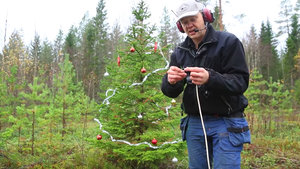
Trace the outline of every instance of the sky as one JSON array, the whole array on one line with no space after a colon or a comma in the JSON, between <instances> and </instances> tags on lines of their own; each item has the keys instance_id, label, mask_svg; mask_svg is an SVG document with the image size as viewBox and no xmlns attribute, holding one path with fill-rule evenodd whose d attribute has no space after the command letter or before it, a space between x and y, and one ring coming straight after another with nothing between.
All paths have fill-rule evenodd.
<instances>
[{"instance_id":1,"label":"sky","mask_svg":"<svg viewBox=\"0 0 300 169\"><path fill-rule=\"evenodd\" d=\"M99 0L0 0L0 49L3 48L4 41L7 43L12 32L16 30L21 31L25 44L28 45L34 38L35 32L40 36L42 40L48 39L51 43L54 41L60 29L66 34L72 25L77 26L86 13L91 18L95 16L96 12L96 8ZM258 33L262 22L270 21L275 33L278 26L274 21L278 19L280 8L280 0L222 0L223 15L223 21L227 30L241 39L249 32L251 25L254 25ZM131 24L133 16L131 15L132 8L138 4L139 0L105 0L107 15L107 21L110 26L118 22L124 31ZM175 19L174 15L170 10L175 9L178 3L179 3L183 0L144 0L148 6L151 13L150 23L159 25L163 11L165 6L169 11L170 17ZM236 19L239 14L243 14L246 16L242 19ZM206 7L213 10L214 3ZM296 0L291 0L293 5L295 4ZM5 27L6 29L6 42L5 39ZM212 1L218 2L217 0Z\"/></svg>"}]
</instances>

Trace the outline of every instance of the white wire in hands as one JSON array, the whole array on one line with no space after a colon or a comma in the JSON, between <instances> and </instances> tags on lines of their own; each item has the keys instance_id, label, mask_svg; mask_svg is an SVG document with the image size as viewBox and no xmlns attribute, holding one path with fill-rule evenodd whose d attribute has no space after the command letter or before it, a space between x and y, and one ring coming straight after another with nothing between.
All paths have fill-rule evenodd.
<instances>
[{"instance_id":1,"label":"white wire in hands","mask_svg":"<svg viewBox=\"0 0 300 169\"><path fill-rule=\"evenodd\" d=\"M207 136L205 127L202 114L200 101L199 96L198 89L198 85L196 85L195 88L196 88L196 92L197 100L199 111L201 122L204 134L205 142L206 150L206 154L208 169L210 169L210 166L209 153L208 147Z\"/></svg>"}]
</instances>

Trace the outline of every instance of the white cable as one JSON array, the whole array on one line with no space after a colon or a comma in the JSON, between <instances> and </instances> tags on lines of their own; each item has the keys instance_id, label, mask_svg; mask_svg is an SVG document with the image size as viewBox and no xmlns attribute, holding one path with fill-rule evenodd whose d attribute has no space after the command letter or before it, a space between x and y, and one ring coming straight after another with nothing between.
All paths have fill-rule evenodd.
<instances>
[{"instance_id":1,"label":"white cable","mask_svg":"<svg viewBox=\"0 0 300 169\"><path fill-rule=\"evenodd\" d=\"M205 142L207 159L208 169L210 169L209 153L208 149L207 136L205 127L202 114L200 102L198 91L198 85L196 85L196 93L198 105L200 117L203 130L204 134Z\"/></svg>"}]
</instances>

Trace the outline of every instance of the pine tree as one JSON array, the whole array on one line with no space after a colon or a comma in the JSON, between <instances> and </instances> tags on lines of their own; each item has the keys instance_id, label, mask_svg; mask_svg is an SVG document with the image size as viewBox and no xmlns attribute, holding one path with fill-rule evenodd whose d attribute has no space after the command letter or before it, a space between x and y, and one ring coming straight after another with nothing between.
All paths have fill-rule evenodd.
<instances>
[{"instance_id":1,"label":"pine tree","mask_svg":"<svg viewBox=\"0 0 300 169\"><path fill-rule=\"evenodd\" d=\"M296 54L294 58L295 62L295 65L294 66L296 70L296 78L300 79L300 49L298 49L298 51L297 56Z\"/></svg>"},{"instance_id":2,"label":"pine tree","mask_svg":"<svg viewBox=\"0 0 300 169\"><path fill-rule=\"evenodd\" d=\"M41 64L50 64L53 60L53 47L51 43L46 39L47 40L43 41L41 48L41 55L40 60Z\"/></svg>"},{"instance_id":3,"label":"pine tree","mask_svg":"<svg viewBox=\"0 0 300 169\"><path fill-rule=\"evenodd\" d=\"M102 89L108 93L101 94L103 100L106 98L101 106L100 116L100 120L103 124L103 128L108 131L114 139L119 140L127 141L133 144L137 144L146 142L151 144L151 140L155 138L158 142L156 146L160 146L165 142L176 140L179 136L178 132L179 128L175 127L179 122L180 116L174 112L179 112L179 108L171 108L168 116L165 108L172 103L170 99L164 96L160 90L161 79L164 72L157 70L166 66L166 61L155 46L156 39L154 36L155 27L148 24L147 20L150 16L148 9L144 1L140 1L136 8L134 8L132 12L135 18L132 25L129 29L129 33L126 36L126 41L128 45L126 50L119 50L119 66L117 66L117 61L108 65L107 70L110 76L106 76L102 82ZM103 136L103 138L97 145L106 151L108 165L123 168L164 168L170 165L172 158L180 152L184 151L183 144L167 144L157 149L151 149L149 145L143 144L135 146L119 141L112 141L107 133L100 131ZM108 100L109 94L111 96Z\"/></svg>"},{"instance_id":4,"label":"pine tree","mask_svg":"<svg viewBox=\"0 0 300 169\"><path fill-rule=\"evenodd\" d=\"M53 67L53 71L57 70L57 66L59 62L61 62L62 59L61 58L62 54L61 56L62 53L64 40L63 42L63 31L61 30L59 30L59 32L54 43L53 51L54 57L54 58L53 62L55 63L55 67Z\"/></svg>"},{"instance_id":5,"label":"pine tree","mask_svg":"<svg viewBox=\"0 0 300 169\"><path fill-rule=\"evenodd\" d=\"M116 22L112 29L112 31L113 32L109 33L108 44L108 56L109 57L105 58L105 63L109 63L117 53L117 50L120 49L124 48L125 44L124 43L124 35L121 30L121 26L117 23Z\"/></svg>"},{"instance_id":6,"label":"pine tree","mask_svg":"<svg viewBox=\"0 0 300 169\"><path fill-rule=\"evenodd\" d=\"M5 84L2 89L4 93L3 94L1 101L4 107L4 111L2 115L9 120L1 124L6 127L5 131L6 129L8 135L12 132L16 133L20 136L21 128L15 127L18 121L14 120L18 118L18 114L16 108L22 101L19 94L23 89L24 91L25 78L27 74L26 63L28 64L27 56L28 56L25 50L25 46L23 42L21 34L17 31L14 31L10 37L7 45L5 45L3 52L4 57L3 58L3 65L1 75L2 80ZM20 137L18 137L19 139L18 143L20 143Z\"/></svg>"},{"instance_id":7,"label":"pine tree","mask_svg":"<svg viewBox=\"0 0 300 169\"><path fill-rule=\"evenodd\" d=\"M10 121L8 120L11 115L11 111L12 113L14 109L11 104L11 99L9 95L8 94L8 87L6 83L7 77L4 73L5 72L0 72L0 77L1 75L0 82L0 101L1 99L0 106L0 149L1 149L5 151L6 150L7 140L9 140L10 139L14 132L12 128L11 127Z\"/></svg>"},{"instance_id":8,"label":"pine tree","mask_svg":"<svg viewBox=\"0 0 300 169\"><path fill-rule=\"evenodd\" d=\"M77 73L79 77L83 80L85 91L90 98L97 99L97 93L99 89L99 82L102 78L105 71L105 61L108 60L109 43L108 42L108 32L107 34L108 24L106 23L106 19L107 12L105 9L105 0L99 0L98 4L96 8L96 16L91 19L87 19L86 16L83 19L82 24L80 28L81 33L80 37L82 37L81 44L80 43L81 48L80 55L81 56L83 65L81 71Z\"/></svg>"},{"instance_id":9,"label":"pine tree","mask_svg":"<svg viewBox=\"0 0 300 169\"><path fill-rule=\"evenodd\" d=\"M70 119L72 119L75 123L75 119L79 119L80 115L80 112L76 111L75 111L77 104L81 103L76 96L77 93L83 92L81 88L81 84L75 82L75 73L73 69L73 67L69 59L68 55L66 55L65 58L64 62L60 64L60 71L54 78L54 82L52 90L52 95L53 99L50 103L51 110L50 114L52 114L52 118L56 117L60 117L57 119L52 122L56 124L58 119L59 119L60 125L61 126L59 129L61 133L61 137L63 141L64 139L66 134L73 129L67 124L70 124Z\"/></svg>"},{"instance_id":10,"label":"pine tree","mask_svg":"<svg viewBox=\"0 0 300 169\"><path fill-rule=\"evenodd\" d=\"M26 51L25 45L22 39L22 35L18 31L14 31L10 37L7 45L5 45L3 52L4 57L3 58L3 71L10 75L12 66L17 66L16 83L20 84L24 82L27 76L29 76L29 66L26 66L32 64L28 57L28 53Z\"/></svg>"},{"instance_id":11,"label":"pine tree","mask_svg":"<svg viewBox=\"0 0 300 169\"><path fill-rule=\"evenodd\" d=\"M221 0L219 0L219 5L216 5L214 9L214 13L213 13L215 20L212 24L216 30L218 30L222 31L226 29L223 23L223 19L222 19L223 17L222 4Z\"/></svg>"},{"instance_id":12,"label":"pine tree","mask_svg":"<svg viewBox=\"0 0 300 169\"><path fill-rule=\"evenodd\" d=\"M84 32L83 32L81 45L83 64L83 68L80 77L82 77L85 89L85 91L90 98L94 98L95 85L94 84L96 79L98 79L94 76L95 74L95 66L97 66L97 61L95 57L95 51L96 31L92 20L90 20L85 26Z\"/></svg>"},{"instance_id":13,"label":"pine tree","mask_svg":"<svg viewBox=\"0 0 300 169\"><path fill-rule=\"evenodd\" d=\"M32 77L33 75L32 82L34 78L35 77L39 74L37 74L39 70L40 65L39 62L40 64L41 50L42 50L41 47L40 36L36 33L34 37L34 39L32 43L31 41L31 46L30 55L33 61L33 72Z\"/></svg>"},{"instance_id":14,"label":"pine tree","mask_svg":"<svg viewBox=\"0 0 300 169\"><path fill-rule=\"evenodd\" d=\"M75 26L71 26L70 30L65 39L65 43L64 47L65 51L69 56L70 61L71 61L74 66L76 73L76 79L78 83L81 79L79 77L81 69L82 71L81 67L82 61L82 57L79 53L80 49L79 47L80 39L79 30Z\"/></svg>"},{"instance_id":15,"label":"pine tree","mask_svg":"<svg viewBox=\"0 0 300 169\"><path fill-rule=\"evenodd\" d=\"M26 130L27 129L31 130L30 138L31 150L31 155L35 155L35 146L37 129L39 126L39 122L43 117L43 115L48 111L49 99L48 101L49 95L49 90L46 88L44 83L40 83L38 77L34 77L33 82L33 83L28 85L29 89L28 93L23 92L19 94L25 102L22 105L17 107L17 108L19 115L19 120L22 121L26 120L27 125L23 126Z\"/></svg>"},{"instance_id":16,"label":"pine tree","mask_svg":"<svg viewBox=\"0 0 300 169\"><path fill-rule=\"evenodd\" d=\"M172 42L174 47L181 43L185 37L182 33L179 32L175 21L172 22L174 23L173 26L171 28L171 33L172 31L171 36L171 42ZM169 56L170 58L170 55Z\"/></svg>"},{"instance_id":17,"label":"pine tree","mask_svg":"<svg viewBox=\"0 0 300 169\"><path fill-rule=\"evenodd\" d=\"M95 48L94 50L95 54L93 57L93 74L90 74L91 76L90 80L95 79L93 85L94 83L94 89L92 94L92 98L96 98L99 88L99 82L102 78L105 71L105 61L108 57L107 58L108 52L108 32L107 34L108 25L106 21L107 17L107 12L105 8L105 1L103 0L99 0L96 10L96 15L93 19L95 31L95 42L94 46Z\"/></svg>"},{"instance_id":18,"label":"pine tree","mask_svg":"<svg viewBox=\"0 0 300 169\"><path fill-rule=\"evenodd\" d=\"M5 115L7 112L8 117L7 130L8 133L12 132L17 134L18 138L18 146L17 146L19 151L22 151L21 146L21 136L23 128L22 129L24 123L26 123L26 118L22 118L24 117L24 112L20 111L16 108L17 106L22 104L24 102L23 101L20 96L20 91L24 90L24 84L20 85L19 83L18 85L18 70L17 66L12 66L8 74L9 74L5 79L7 84L3 87L8 91L3 91L5 92L5 96L3 98L3 102L4 104L6 113L3 114Z\"/></svg>"},{"instance_id":19,"label":"pine tree","mask_svg":"<svg viewBox=\"0 0 300 169\"><path fill-rule=\"evenodd\" d=\"M52 86L52 81L53 77L52 73L52 67L54 58L53 47L51 43L46 39L47 40L43 41L41 49L41 55L40 59L41 69L46 73L44 73L46 80L45 78L45 82L49 88L50 87Z\"/></svg>"},{"instance_id":20,"label":"pine tree","mask_svg":"<svg viewBox=\"0 0 300 169\"><path fill-rule=\"evenodd\" d=\"M65 39L65 41L64 48L66 53L69 54L70 61L74 64L75 61L76 63L76 58L75 58L77 54L77 49L78 41L79 41L77 36L77 30L78 32L77 28L74 27L76 26L71 26L71 28L70 28L68 33Z\"/></svg>"},{"instance_id":21,"label":"pine tree","mask_svg":"<svg viewBox=\"0 0 300 169\"><path fill-rule=\"evenodd\" d=\"M298 105L299 108L300 102L300 50L299 48L298 53L294 58L295 62L296 75L295 75L297 79L295 82L294 88L295 94L294 93L295 97L295 105Z\"/></svg>"},{"instance_id":22,"label":"pine tree","mask_svg":"<svg viewBox=\"0 0 300 169\"><path fill-rule=\"evenodd\" d=\"M260 35L259 40L260 38L260 45L259 50L260 48L261 68L261 73L262 73L265 80L268 80L271 76L275 81L281 78L281 67L279 63L279 58L276 49L277 42L274 36L270 22L269 23L269 19L266 24L262 23Z\"/></svg>"},{"instance_id":23,"label":"pine tree","mask_svg":"<svg viewBox=\"0 0 300 169\"><path fill-rule=\"evenodd\" d=\"M164 7L161 22L161 26L159 32L159 42L163 49L165 49L168 51L163 51L164 55L169 57L170 56L173 49L180 43L181 43L184 37L182 33L179 32L176 23L176 21L172 20L171 22L171 20L169 12L166 7Z\"/></svg>"},{"instance_id":24,"label":"pine tree","mask_svg":"<svg viewBox=\"0 0 300 169\"><path fill-rule=\"evenodd\" d=\"M300 25L298 21L299 18L295 13L292 17L292 22L291 26L292 28L291 33L286 42L287 50L286 54L284 58L284 63L285 79L287 79L287 83L288 83L292 86L294 85L295 77L295 67L296 63L294 59L294 58L297 54L300 47Z\"/></svg>"},{"instance_id":25,"label":"pine tree","mask_svg":"<svg viewBox=\"0 0 300 169\"><path fill-rule=\"evenodd\" d=\"M298 14L298 18L300 14L299 15L300 7L300 0L297 0L294 10L295 10L296 14Z\"/></svg>"},{"instance_id":26,"label":"pine tree","mask_svg":"<svg viewBox=\"0 0 300 169\"><path fill-rule=\"evenodd\" d=\"M279 12L279 16L281 16L277 18L280 18L275 22L279 24L279 29L278 36L283 35L281 34L287 33L288 37L290 34L290 21L292 10L292 6L290 0L282 0L280 6L281 4L281 11Z\"/></svg>"},{"instance_id":27,"label":"pine tree","mask_svg":"<svg viewBox=\"0 0 300 169\"><path fill-rule=\"evenodd\" d=\"M173 43L172 38L172 33L173 33L171 29L172 29L172 26L171 26L169 13L166 7L164 7L163 12L163 16L161 20L161 26L159 32L160 30L159 37L159 41L160 45L166 49L170 49L174 48L175 43ZM170 50L166 51L163 53L167 56L170 56L171 52ZM178 32L178 30L174 31L177 32Z\"/></svg>"},{"instance_id":28,"label":"pine tree","mask_svg":"<svg viewBox=\"0 0 300 169\"><path fill-rule=\"evenodd\" d=\"M253 131L255 130L261 132L265 132L270 133L274 128L279 129L283 120L279 120L280 118L289 114L293 112L291 99L292 100L290 92L286 88L282 81L273 81L271 76L268 80L264 80L262 74L258 73L258 71L254 69L254 70L251 74L251 78L249 88L245 94L249 101L249 106L247 109L247 114L249 114L249 118L250 126L252 126ZM277 111L279 113L274 114L273 111ZM254 129L254 126L258 127Z\"/></svg>"},{"instance_id":29,"label":"pine tree","mask_svg":"<svg viewBox=\"0 0 300 169\"><path fill-rule=\"evenodd\" d=\"M245 47L245 50L246 58L250 72L251 72L255 69L259 69L260 68L259 65L260 61L259 54L258 46L259 42L256 32L256 31L253 25L252 25L250 29L249 35L248 33L247 35L247 39L243 39L243 43Z\"/></svg>"},{"instance_id":30,"label":"pine tree","mask_svg":"<svg viewBox=\"0 0 300 169\"><path fill-rule=\"evenodd\" d=\"M295 105L298 106L295 108L299 108L300 102L300 79L299 79L295 81L294 90L292 91L296 92L294 94L295 101ZM300 63L300 50L299 53L298 57L299 55L299 65ZM298 73L300 74L300 70Z\"/></svg>"}]
</instances>

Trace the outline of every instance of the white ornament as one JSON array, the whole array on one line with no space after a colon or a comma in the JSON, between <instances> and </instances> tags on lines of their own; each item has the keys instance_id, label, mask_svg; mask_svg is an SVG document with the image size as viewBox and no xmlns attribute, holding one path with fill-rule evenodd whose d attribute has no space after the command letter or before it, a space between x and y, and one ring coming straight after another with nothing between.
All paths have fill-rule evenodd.
<instances>
[{"instance_id":1,"label":"white ornament","mask_svg":"<svg viewBox=\"0 0 300 169\"><path fill-rule=\"evenodd\" d=\"M139 113L138 118L141 119L142 117L141 113L140 115Z\"/></svg>"},{"instance_id":2,"label":"white ornament","mask_svg":"<svg viewBox=\"0 0 300 169\"><path fill-rule=\"evenodd\" d=\"M139 29L143 29L143 27L141 26L137 26L134 28Z\"/></svg>"},{"instance_id":3,"label":"white ornament","mask_svg":"<svg viewBox=\"0 0 300 169\"><path fill-rule=\"evenodd\" d=\"M178 160L175 156L172 160L172 162L176 163L177 161L178 163Z\"/></svg>"},{"instance_id":4,"label":"white ornament","mask_svg":"<svg viewBox=\"0 0 300 169\"><path fill-rule=\"evenodd\" d=\"M174 99L172 99L171 103L174 107L176 104L176 100Z\"/></svg>"},{"instance_id":5,"label":"white ornament","mask_svg":"<svg viewBox=\"0 0 300 169\"><path fill-rule=\"evenodd\" d=\"M110 73L106 72L104 74L105 78L107 76L109 76L109 74Z\"/></svg>"}]
</instances>

